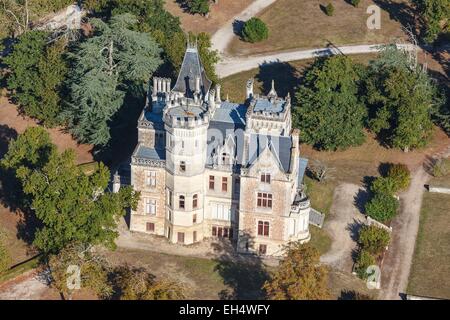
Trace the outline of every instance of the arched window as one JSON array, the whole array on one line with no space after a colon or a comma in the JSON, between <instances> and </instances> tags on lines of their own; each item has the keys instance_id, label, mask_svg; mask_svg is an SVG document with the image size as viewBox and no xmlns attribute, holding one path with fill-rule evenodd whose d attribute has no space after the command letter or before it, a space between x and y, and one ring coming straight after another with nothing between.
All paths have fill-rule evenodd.
<instances>
[{"instance_id":1,"label":"arched window","mask_svg":"<svg viewBox=\"0 0 450 320\"><path fill-rule=\"evenodd\" d=\"M195 194L193 196L193 201L192 205L194 209L198 207L198 196L199 195Z\"/></svg>"},{"instance_id":2,"label":"arched window","mask_svg":"<svg viewBox=\"0 0 450 320\"><path fill-rule=\"evenodd\" d=\"M179 197L179 207L180 209L184 209L185 207L185 196L181 195Z\"/></svg>"}]
</instances>

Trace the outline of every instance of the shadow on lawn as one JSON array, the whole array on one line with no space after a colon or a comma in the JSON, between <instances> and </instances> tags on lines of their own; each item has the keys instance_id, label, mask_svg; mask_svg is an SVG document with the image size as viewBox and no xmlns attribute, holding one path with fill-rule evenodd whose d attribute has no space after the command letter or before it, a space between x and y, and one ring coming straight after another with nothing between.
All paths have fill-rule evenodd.
<instances>
[{"instance_id":1,"label":"shadow on lawn","mask_svg":"<svg viewBox=\"0 0 450 320\"><path fill-rule=\"evenodd\" d=\"M267 94L271 89L273 80L275 85L275 89L279 97L285 97L289 93L293 98L297 89L297 88L301 81L300 75L300 71L294 67L290 63L277 61L275 62L270 62L260 65L258 74L255 76L256 80L262 83L262 87L261 89L263 94Z\"/></svg>"},{"instance_id":2,"label":"shadow on lawn","mask_svg":"<svg viewBox=\"0 0 450 320\"><path fill-rule=\"evenodd\" d=\"M264 283L270 277L259 256L253 255L242 255L236 254L234 244L226 239L213 244L214 251L220 255L214 260L217 264L215 269L223 279L225 285L229 286L231 290L224 290L219 293L219 298L223 300L248 299L264 299L265 297L262 287ZM249 246L253 245L249 241Z\"/></svg>"}]
</instances>

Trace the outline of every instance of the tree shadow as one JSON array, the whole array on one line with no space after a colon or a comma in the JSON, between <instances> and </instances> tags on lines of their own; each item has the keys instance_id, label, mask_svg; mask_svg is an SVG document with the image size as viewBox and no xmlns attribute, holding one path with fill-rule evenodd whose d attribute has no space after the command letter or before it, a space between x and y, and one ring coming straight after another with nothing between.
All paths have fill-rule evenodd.
<instances>
[{"instance_id":1,"label":"tree shadow","mask_svg":"<svg viewBox=\"0 0 450 320\"><path fill-rule=\"evenodd\" d=\"M231 288L228 290L222 290L219 294L219 298L223 300L264 299L265 297L262 287L265 281L269 279L269 275L259 256L255 255L245 255L236 253L235 245L236 244L226 239L218 241L212 245L214 250L219 256L214 260L217 264L215 269L223 279L224 284Z\"/></svg>"},{"instance_id":2,"label":"tree shadow","mask_svg":"<svg viewBox=\"0 0 450 320\"><path fill-rule=\"evenodd\" d=\"M289 93L293 98L295 95L295 91L301 81L300 76L300 71L287 62L281 62L278 60L274 62L266 62L260 65L258 74L254 77L263 84L261 89L264 94L266 94L271 90L272 84L272 80L274 81L275 89L278 95L282 97L286 96Z\"/></svg>"},{"instance_id":3,"label":"tree shadow","mask_svg":"<svg viewBox=\"0 0 450 320\"><path fill-rule=\"evenodd\" d=\"M359 238L359 234L360 230L363 225L363 223L362 222L355 219L353 219L353 222L349 223L346 228L346 231L349 231L351 239L356 242L357 242Z\"/></svg>"},{"instance_id":4,"label":"tree shadow","mask_svg":"<svg viewBox=\"0 0 450 320\"><path fill-rule=\"evenodd\" d=\"M242 32L244 27L245 22L241 20L237 20L237 19L233 21L232 25L233 29L233 33L241 39L239 40L243 40L242 36Z\"/></svg>"},{"instance_id":5,"label":"tree shadow","mask_svg":"<svg viewBox=\"0 0 450 320\"><path fill-rule=\"evenodd\" d=\"M416 37L420 36L422 32L418 26L418 16L416 16L417 12L406 2L401 2L389 0L374 0L373 2L380 8L388 13L390 18L391 19L400 23L406 28L410 28L413 33Z\"/></svg>"},{"instance_id":6,"label":"tree shadow","mask_svg":"<svg viewBox=\"0 0 450 320\"><path fill-rule=\"evenodd\" d=\"M361 214L365 214L365 206L368 201L369 201L370 197L371 196L369 191L366 191L369 189L364 188L360 188L357 193L354 197L354 204L355 206Z\"/></svg>"},{"instance_id":7,"label":"tree shadow","mask_svg":"<svg viewBox=\"0 0 450 320\"><path fill-rule=\"evenodd\" d=\"M394 163L387 162L383 162L382 164L381 162L378 168L378 170L379 174L383 177L386 177L390 168L393 164Z\"/></svg>"},{"instance_id":8,"label":"tree shadow","mask_svg":"<svg viewBox=\"0 0 450 320\"><path fill-rule=\"evenodd\" d=\"M341 293L337 300L372 300L374 299L370 296L366 294L361 293L354 290L351 290L345 289L340 291L342 292Z\"/></svg>"}]
</instances>

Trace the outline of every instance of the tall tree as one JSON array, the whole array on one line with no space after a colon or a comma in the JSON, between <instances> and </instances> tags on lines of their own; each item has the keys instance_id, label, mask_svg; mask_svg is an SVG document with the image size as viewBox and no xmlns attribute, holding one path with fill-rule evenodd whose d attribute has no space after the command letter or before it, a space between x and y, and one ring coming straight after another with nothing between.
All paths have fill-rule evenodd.
<instances>
[{"instance_id":1,"label":"tall tree","mask_svg":"<svg viewBox=\"0 0 450 320\"><path fill-rule=\"evenodd\" d=\"M406 151L426 145L432 132L432 123L431 116L434 106L441 103L438 97L437 90L426 73L419 67L414 65L415 61L410 61L410 55L394 46L387 46L382 51L379 58L370 64L366 86L366 94L369 107L369 128L382 140L389 145Z\"/></svg>"},{"instance_id":2,"label":"tall tree","mask_svg":"<svg viewBox=\"0 0 450 320\"><path fill-rule=\"evenodd\" d=\"M130 13L112 17L108 24L95 18L90 21L94 27L94 35L81 44L77 50L71 54L73 70L67 82L70 97L66 104L63 116L67 122L70 130L79 141L104 146L110 141L110 130L109 125L112 118L122 106L125 94L129 88L146 82L162 61L159 56L161 51L155 41L148 34L130 30L137 21Z\"/></svg>"},{"instance_id":3,"label":"tall tree","mask_svg":"<svg viewBox=\"0 0 450 320\"><path fill-rule=\"evenodd\" d=\"M365 139L363 128L366 115L366 110L363 104L359 101L358 96L359 85L363 68L344 55L339 55L323 59L319 58L306 73L304 80L296 95L297 105L293 111L295 125L300 128L302 140L320 149L331 150L344 149L348 147L362 144Z\"/></svg>"},{"instance_id":4,"label":"tall tree","mask_svg":"<svg viewBox=\"0 0 450 320\"><path fill-rule=\"evenodd\" d=\"M434 42L438 37L440 33L447 33L448 37L450 34L450 2L447 0L414 0L417 6L425 26L425 40L428 42Z\"/></svg>"},{"instance_id":5,"label":"tall tree","mask_svg":"<svg viewBox=\"0 0 450 320\"><path fill-rule=\"evenodd\" d=\"M19 104L21 110L27 115L35 118L47 126L53 126L57 124L60 110L60 88L67 72L67 67L63 57L65 50L66 44L64 40L60 40L48 45L48 36L45 32L37 31L31 31L21 36L18 43L14 45L12 53L3 60L9 67L11 72L7 78L7 86L10 91L14 101Z\"/></svg>"},{"instance_id":6,"label":"tall tree","mask_svg":"<svg viewBox=\"0 0 450 320\"><path fill-rule=\"evenodd\" d=\"M319 300L328 299L330 296L327 284L328 279L326 267L320 265L319 256L319 252L314 248L307 244L302 244L296 242L289 244L286 248L286 255L280 263L278 268L270 280L265 283L263 288L266 292L269 299L278 300Z\"/></svg>"},{"instance_id":7,"label":"tall tree","mask_svg":"<svg viewBox=\"0 0 450 320\"><path fill-rule=\"evenodd\" d=\"M68 150L59 155L54 145L48 143L49 136L39 128L33 128L28 130L12 143L2 163L5 167L14 168L17 176L21 181L23 190L30 199L30 207L43 225L37 232L34 241L35 246L45 252L56 252L71 242L76 241L82 244L100 244L110 247L115 247L114 240L118 234L116 229L118 218L125 214L125 208L136 206L139 196L130 187L122 188L117 194L106 191L110 176L109 171L104 165L100 163L97 170L91 175L85 174L75 163L75 156L73 150Z\"/></svg>"}]
</instances>

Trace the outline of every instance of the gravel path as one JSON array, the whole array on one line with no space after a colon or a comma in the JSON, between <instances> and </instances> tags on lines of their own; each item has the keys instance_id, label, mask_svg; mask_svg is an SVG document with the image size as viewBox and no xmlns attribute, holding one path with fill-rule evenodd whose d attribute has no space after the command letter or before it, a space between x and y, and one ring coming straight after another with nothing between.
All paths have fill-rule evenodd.
<instances>
[{"instance_id":1,"label":"gravel path","mask_svg":"<svg viewBox=\"0 0 450 320\"><path fill-rule=\"evenodd\" d=\"M223 55L226 49L232 40L235 35L234 28L234 21L246 21L248 20L276 1L277 0L256 0L239 14L228 21L218 30L214 34L211 39L212 47L214 50L218 50L221 55Z\"/></svg>"},{"instance_id":2,"label":"gravel path","mask_svg":"<svg viewBox=\"0 0 450 320\"><path fill-rule=\"evenodd\" d=\"M0 287L0 300L37 300L41 299L44 294L50 289L45 282L38 278L34 270L20 276L15 279L4 284Z\"/></svg>"},{"instance_id":3,"label":"gravel path","mask_svg":"<svg viewBox=\"0 0 450 320\"><path fill-rule=\"evenodd\" d=\"M333 204L330 211L330 215L327 217L324 228L330 235L332 239L332 244L330 250L320 258L321 262L331 266L336 269L348 273L352 272L352 252L356 247L356 243L354 239L354 235L357 231L364 220L364 216L359 211L355 204L355 198L360 193L365 194L365 190L361 187L355 184L343 183L336 188L334 194Z\"/></svg>"}]
</instances>

